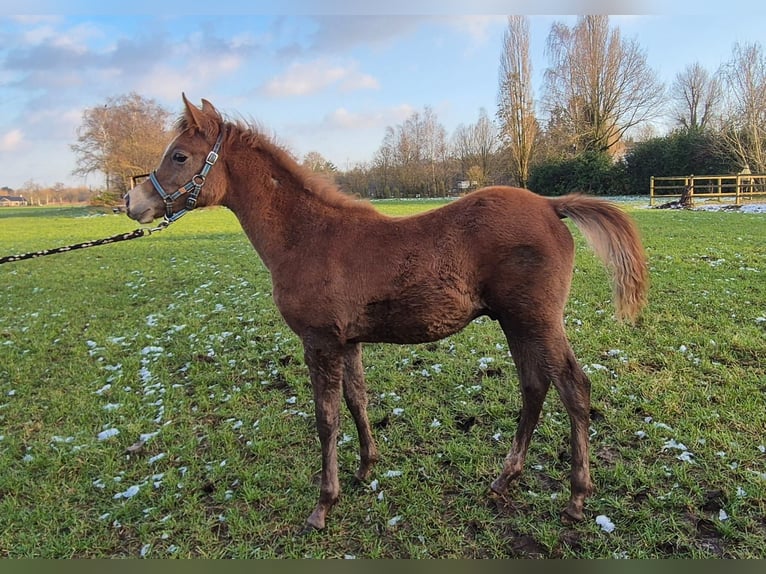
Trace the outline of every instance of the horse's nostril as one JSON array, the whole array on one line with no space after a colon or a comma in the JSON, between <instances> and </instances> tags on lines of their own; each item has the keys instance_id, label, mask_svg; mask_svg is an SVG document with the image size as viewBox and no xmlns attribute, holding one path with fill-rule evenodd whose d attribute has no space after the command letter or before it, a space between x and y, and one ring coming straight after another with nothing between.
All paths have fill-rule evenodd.
<instances>
[{"instance_id":1,"label":"horse's nostril","mask_svg":"<svg viewBox=\"0 0 766 574\"><path fill-rule=\"evenodd\" d=\"M129 206L130 201L129 196L127 193L123 198L125 203L125 207L128 208Z\"/></svg>"}]
</instances>

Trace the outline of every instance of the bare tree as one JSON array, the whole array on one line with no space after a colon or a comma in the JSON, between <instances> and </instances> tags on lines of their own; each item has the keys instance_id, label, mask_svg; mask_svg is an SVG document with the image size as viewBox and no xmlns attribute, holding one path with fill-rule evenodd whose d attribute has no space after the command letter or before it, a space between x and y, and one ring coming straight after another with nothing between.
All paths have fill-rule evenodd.
<instances>
[{"instance_id":1,"label":"bare tree","mask_svg":"<svg viewBox=\"0 0 766 574\"><path fill-rule=\"evenodd\" d=\"M531 66L529 52L529 26L527 16L508 16L508 26L503 37L503 51L501 55L498 101L498 115L502 140L510 157L511 175L522 188L527 185L533 149L538 131L538 125L535 117L532 90Z\"/></svg>"},{"instance_id":2,"label":"bare tree","mask_svg":"<svg viewBox=\"0 0 766 574\"><path fill-rule=\"evenodd\" d=\"M447 190L446 164L447 156L446 131L431 108L426 106L422 112L415 111L401 124L395 127L387 127L385 137L376 155L374 163L379 173L385 170L386 185L390 188L395 188L407 195L424 194L432 196L442 194Z\"/></svg>"},{"instance_id":3,"label":"bare tree","mask_svg":"<svg viewBox=\"0 0 766 574\"><path fill-rule=\"evenodd\" d=\"M394 180L395 160L395 132L392 127L386 126L385 135L383 140L373 159L372 166L372 170L374 174L374 184L369 193L374 197L389 197L395 184Z\"/></svg>"},{"instance_id":4,"label":"bare tree","mask_svg":"<svg viewBox=\"0 0 766 574\"><path fill-rule=\"evenodd\" d=\"M488 116L486 109L480 108L477 123L467 125L461 124L456 128L452 138L452 154L459 163L461 175L480 186L490 184L493 167L493 161L498 150L500 141L497 127Z\"/></svg>"},{"instance_id":5,"label":"bare tree","mask_svg":"<svg viewBox=\"0 0 766 574\"><path fill-rule=\"evenodd\" d=\"M107 189L119 193L128 190L132 176L150 171L160 159L169 138L168 130L169 112L152 100L145 99L135 93L109 98L105 105L85 109L76 144L70 145L77 158L77 168L72 172L76 175L86 175L97 172L104 174Z\"/></svg>"},{"instance_id":6,"label":"bare tree","mask_svg":"<svg viewBox=\"0 0 766 574\"><path fill-rule=\"evenodd\" d=\"M616 152L626 131L657 115L661 111L664 89L656 74L648 67L645 55L635 41L622 39L618 28L610 30L608 16L602 15L580 16L575 26L570 28L562 23L554 23L548 38L548 48L552 63L545 73L546 85L545 105L548 111L561 113L574 137L577 152L588 150Z\"/></svg>"},{"instance_id":7,"label":"bare tree","mask_svg":"<svg viewBox=\"0 0 766 574\"><path fill-rule=\"evenodd\" d=\"M743 168L747 167L755 173L766 173L766 97L766 58L759 43L737 44L733 48L732 59L721 68L720 72L726 100L724 112L721 119L720 132L727 151L735 155Z\"/></svg>"},{"instance_id":8,"label":"bare tree","mask_svg":"<svg viewBox=\"0 0 766 574\"><path fill-rule=\"evenodd\" d=\"M303 156L302 164L312 171L328 175L338 172L337 167L332 162L328 160L320 153L316 151L310 151Z\"/></svg>"},{"instance_id":9,"label":"bare tree","mask_svg":"<svg viewBox=\"0 0 766 574\"><path fill-rule=\"evenodd\" d=\"M426 171L428 180L427 191L428 196L437 196L444 195L446 188L444 173L444 168L447 157L448 151L446 130L439 121L431 106L425 106L423 114L420 118L420 124L417 129L420 136L420 145L423 151L419 154L422 159L423 167Z\"/></svg>"},{"instance_id":10,"label":"bare tree","mask_svg":"<svg viewBox=\"0 0 766 574\"><path fill-rule=\"evenodd\" d=\"M679 125L689 130L705 129L711 125L714 114L718 112L722 99L721 83L719 77L711 74L697 62L688 66L681 72L677 74L671 87L672 111L674 121Z\"/></svg>"}]
</instances>

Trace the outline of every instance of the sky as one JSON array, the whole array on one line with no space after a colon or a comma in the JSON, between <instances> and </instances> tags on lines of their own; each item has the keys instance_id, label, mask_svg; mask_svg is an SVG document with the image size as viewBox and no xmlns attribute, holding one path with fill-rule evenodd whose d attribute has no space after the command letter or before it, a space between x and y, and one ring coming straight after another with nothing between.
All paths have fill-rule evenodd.
<instances>
[{"instance_id":1,"label":"sky","mask_svg":"<svg viewBox=\"0 0 766 574\"><path fill-rule=\"evenodd\" d=\"M766 9L762 0L731 0L725 3L702 0L637 0L523 1L394 0L378 3L330 0L266 2L174 0L163 2L97 3L92 0L47 1L29 0L21 16L4 3L0 4L0 187L19 188L31 181L39 185L101 186L102 176L72 176L76 158L71 152L85 109L102 105L110 98L134 92L167 108L175 116L182 111L181 93L197 104L204 97L228 117L257 123L299 158L314 150L344 170L371 159L383 140L386 127L399 125L414 112L430 106L450 136L458 125L476 122L482 107L492 116L496 109L499 65L507 12L529 15L534 97L541 96L543 74L549 63L545 45L552 23L575 24L577 14L607 13L624 38L636 40L646 54L647 63L667 86L686 66L698 62L712 72L731 58L734 43L766 41Z\"/></svg>"}]
</instances>

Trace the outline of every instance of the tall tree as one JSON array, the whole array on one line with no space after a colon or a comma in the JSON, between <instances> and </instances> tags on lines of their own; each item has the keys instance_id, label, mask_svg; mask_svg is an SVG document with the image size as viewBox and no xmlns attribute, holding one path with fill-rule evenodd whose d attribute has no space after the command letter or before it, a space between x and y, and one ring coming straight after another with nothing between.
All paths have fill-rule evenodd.
<instances>
[{"instance_id":1,"label":"tall tree","mask_svg":"<svg viewBox=\"0 0 766 574\"><path fill-rule=\"evenodd\" d=\"M332 162L328 160L317 151L310 151L304 155L302 162L303 165L312 171L328 175L338 172L337 167Z\"/></svg>"},{"instance_id":2,"label":"tall tree","mask_svg":"<svg viewBox=\"0 0 766 574\"><path fill-rule=\"evenodd\" d=\"M393 127L387 127L384 139L375 157L374 164L379 173L384 174L385 182L384 187L390 190L397 189L399 194L410 195L422 194L433 196L444 194L447 188L447 178L445 168L447 157L446 132L432 108L426 106L422 112L415 111L400 125Z\"/></svg>"},{"instance_id":3,"label":"tall tree","mask_svg":"<svg viewBox=\"0 0 766 574\"><path fill-rule=\"evenodd\" d=\"M104 105L85 109L82 116L82 123L77 132L77 143L70 145L77 158L74 175L87 175L98 172L104 174L107 191L123 194L130 186L132 176L147 172L154 168L161 157L169 138L169 112L151 99L146 99L135 93L109 98Z\"/></svg>"},{"instance_id":4,"label":"tall tree","mask_svg":"<svg viewBox=\"0 0 766 574\"><path fill-rule=\"evenodd\" d=\"M508 25L503 38L503 48L500 64L498 102L498 115L502 140L510 158L511 175L516 182L523 187L527 185L534 144L537 136L538 126L535 116L532 89L532 72L529 53L529 26L527 16L508 16Z\"/></svg>"},{"instance_id":5,"label":"tall tree","mask_svg":"<svg viewBox=\"0 0 766 574\"><path fill-rule=\"evenodd\" d=\"M670 91L673 119L679 125L688 130L703 130L710 126L714 115L718 112L723 96L719 77L711 74L697 62L687 67L676 75Z\"/></svg>"},{"instance_id":6,"label":"tall tree","mask_svg":"<svg viewBox=\"0 0 766 574\"><path fill-rule=\"evenodd\" d=\"M760 43L751 43L741 44L737 43L733 49L732 59L720 69L726 99L725 108L721 121L720 129L723 141L729 152L735 155L743 168L748 167L753 173L766 173L766 97L766 58Z\"/></svg>"},{"instance_id":7,"label":"tall tree","mask_svg":"<svg viewBox=\"0 0 766 574\"><path fill-rule=\"evenodd\" d=\"M602 15L580 16L572 29L561 22L553 24L548 39L548 48L552 63L545 73L546 85L545 105L548 111L562 113L573 135L577 152L589 150L617 153L625 132L658 114L661 109L664 89L656 74L648 67L644 53L635 41L622 39L618 29L610 29L608 16Z\"/></svg>"},{"instance_id":8,"label":"tall tree","mask_svg":"<svg viewBox=\"0 0 766 574\"><path fill-rule=\"evenodd\" d=\"M499 146L498 128L488 116L486 109L480 108L477 122L469 125L461 124L456 128L452 138L452 154L459 163L461 175L481 186L491 183L494 159ZM472 177L467 177L470 171Z\"/></svg>"}]
</instances>

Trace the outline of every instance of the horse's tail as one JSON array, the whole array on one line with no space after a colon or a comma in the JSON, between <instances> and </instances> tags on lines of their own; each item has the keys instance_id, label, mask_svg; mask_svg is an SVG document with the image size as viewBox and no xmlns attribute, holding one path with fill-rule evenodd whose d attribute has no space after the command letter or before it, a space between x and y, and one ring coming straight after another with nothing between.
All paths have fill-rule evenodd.
<instances>
[{"instance_id":1,"label":"horse's tail","mask_svg":"<svg viewBox=\"0 0 766 574\"><path fill-rule=\"evenodd\" d=\"M604 200L577 194L571 194L551 199L554 210L560 218L570 218L582 232L587 242L610 271L617 319L633 322L646 303L649 281L646 257L638 231L632 219L614 204Z\"/></svg>"}]
</instances>

